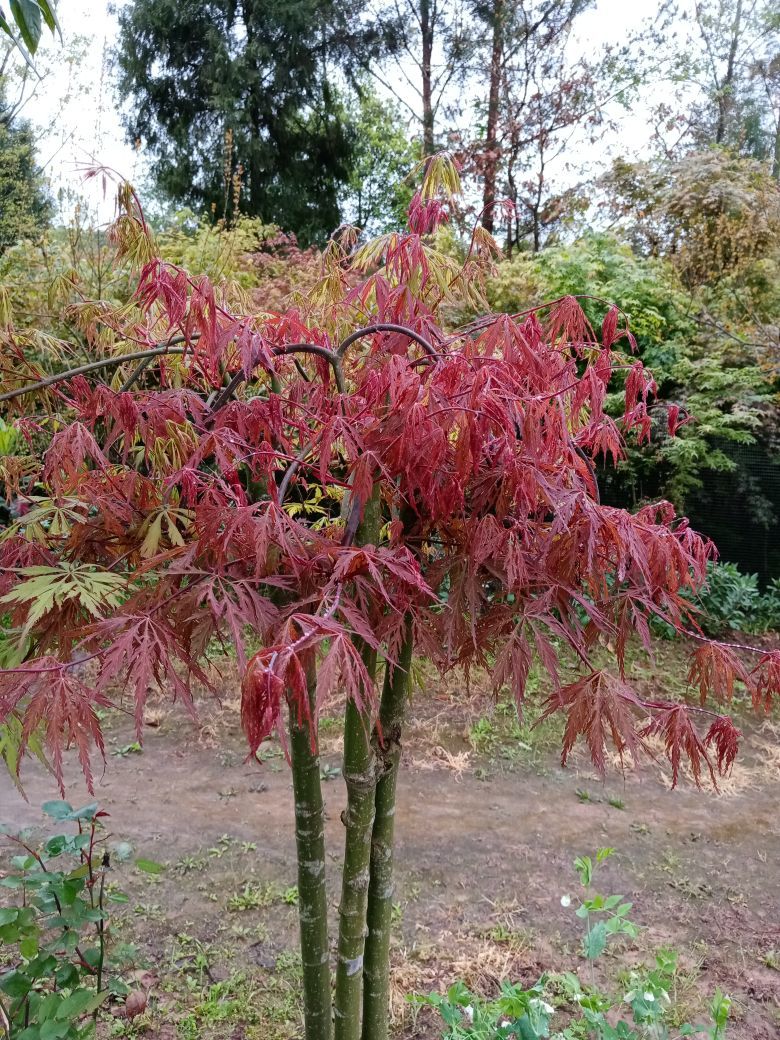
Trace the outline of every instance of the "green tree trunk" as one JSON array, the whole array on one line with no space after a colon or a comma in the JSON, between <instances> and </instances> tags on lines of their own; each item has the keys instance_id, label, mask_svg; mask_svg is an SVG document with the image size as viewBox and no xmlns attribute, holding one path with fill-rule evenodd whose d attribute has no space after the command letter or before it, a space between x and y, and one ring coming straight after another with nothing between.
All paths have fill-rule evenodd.
<instances>
[{"instance_id":1,"label":"green tree trunk","mask_svg":"<svg viewBox=\"0 0 780 1040\"><path fill-rule=\"evenodd\" d=\"M339 909L339 935L335 993L335 1040L360 1040L364 953L371 847L376 785L376 763L371 739L372 723L370 712L359 710L352 700L348 700L345 711L343 770L347 791L347 808L341 817L346 829L341 901ZM376 543L381 525L381 504L376 491L364 508L364 514L356 535L357 544ZM376 666L376 652L357 639L367 669L373 680Z\"/></svg>"},{"instance_id":2,"label":"green tree trunk","mask_svg":"<svg viewBox=\"0 0 780 1040\"><path fill-rule=\"evenodd\" d=\"M362 1040L387 1040L388 1028L391 919L394 893L393 870L393 853L397 779L401 750L401 733L409 685L409 676L413 647L411 623L407 621L407 633L395 667L387 662L380 709L381 743L376 739L376 753L379 775L375 798L375 817L373 825L367 917L368 932L365 949Z\"/></svg>"},{"instance_id":3,"label":"green tree trunk","mask_svg":"<svg viewBox=\"0 0 780 1040\"><path fill-rule=\"evenodd\" d=\"M340 910L339 942L335 998L335 1040L360 1040L363 967L371 848L376 782L375 760L370 739L371 720L349 701L346 711L344 747L344 773L348 796L347 808L342 817L346 827L346 837Z\"/></svg>"},{"instance_id":4,"label":"green tree trunk","mask_svg":"<svg viewBox=\"0 0 780 1040\"><path fill-rule=\"evenodd\" d=\"M328 915L324 829L324 816L319 755L314 744L314 736L307 721L299 722L295 706L290 705L290 746L294 795L298 874L299 912L303 981L305 1040L332 1040L332 1010L328 931ZM316 680L316 667L313 658L306 671L311 704Z\"/></svg>"}]
</instances>

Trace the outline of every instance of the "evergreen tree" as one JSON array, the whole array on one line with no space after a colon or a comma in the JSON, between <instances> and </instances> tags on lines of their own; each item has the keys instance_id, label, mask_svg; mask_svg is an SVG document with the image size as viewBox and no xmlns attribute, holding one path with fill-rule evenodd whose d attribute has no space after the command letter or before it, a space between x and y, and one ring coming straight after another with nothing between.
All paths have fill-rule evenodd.
<instances>
[{"instance_id":1,"label":"evergreen tree","mask_svg":"<svg viewBox=\"0 0 780 1040\"><path fill-rule=\"evenodd\" d=\"M339 188L350 180L356 136L333 86L338 76L350 80L355 67L385 49L385 30L376 29L363 18L365 0L191 0L184 4L171 0L137 0L120 12L120 42L115 56L121 97L127 104L126 126L131 140L140 140L154 158L152 170L159 190L169 199L230 218L236 209L295 232L305 241L323 237L339 224Z\"/></svg>"},{"instance_id":2,"label":"evergreen tree","mask_svg":"<svg viewBox=\"0 0 780 1040\"><path fill-rule=\"evenodd\" d=\"M51 204L45 192L40 171L37 165L32 131L28 123L14 118L12 106L5 103L2 81L0 77L0 254L20 239L36 235L46 227L51 217Z\"/></svg>"}]
</instances>

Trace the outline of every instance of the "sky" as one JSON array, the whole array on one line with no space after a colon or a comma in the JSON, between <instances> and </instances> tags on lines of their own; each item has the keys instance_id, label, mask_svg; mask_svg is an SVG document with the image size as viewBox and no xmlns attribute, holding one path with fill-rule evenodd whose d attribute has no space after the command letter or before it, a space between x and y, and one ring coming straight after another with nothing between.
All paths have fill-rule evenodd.
<instances>
[{"instance_id":1,"label":"sky","mask_svg":"<svg viewBox=\"0 0 780 1040\"><path fill-rule=\"evenodd\" d=\"M109 54L117 38L117 16L109 11L109 0L66 0L59 8L65 43L48 39L38 52L37 67L44 76L23 111L37 129L39 157L60 201L60 212L66 220L76 203L88 208L100 222L111 220L114 205L109 192L105 198L99 181L84 183L84 169L95 164L110 167L135 184L142 182L146 166L143 152L138 153L125 139L111 76ZM577 43L586 48L617 39L657 12L657 0L598 0L595 8L581 17ZM623 120L620 147L633 155L640 151L647 138L645 115L640 109ZM694 0L687 0L682 6L689 6Z\"/></svg>"}]
</instances>

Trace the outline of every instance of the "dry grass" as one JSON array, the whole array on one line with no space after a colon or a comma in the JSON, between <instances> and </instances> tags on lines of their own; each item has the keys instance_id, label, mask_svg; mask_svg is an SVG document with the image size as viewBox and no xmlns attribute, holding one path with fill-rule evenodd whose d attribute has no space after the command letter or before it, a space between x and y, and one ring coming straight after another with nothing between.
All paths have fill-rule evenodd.
<instances>
[{"instance_id":1,"label":"dry grass","mask_svg":"<svg viewBox=\"0 0 780 1040\"><path fill-rule=\"evenodd\" d=\"M758 752L765 779L770 781L777 780L780 775L780 724L766 720L758 732L769 739L756 740L755 745Z\"/></svg>"},{"instance_id":2,"label":"dry grass","mask_svg":"<svg viewBox=\"0 0 780 1040\"><path fill-rule=\"evenodd\" d=\"M426 757L417 757L411 756L409 763L413 768L422 771L444 770L452 773L456 781L460 780L470 767L471 761L471 752L466 750L454 753L439 745L426 748ZM417 745L424 746L422 741L415 741Z\"/></svg>"},{"instance_id":3,"label":"dry grass","mask_svg":"<svg viewBox=\"0 0 780 1040\"><path fill-rule=\"evenodd\" d=\"M443 991L456 980L462 980L471 991L482 996L489 997L497 993L503 980L535 982L541 969L539 962L531 956L527 945L519 948L510 943L499 943L475 935L443 931L438 933L436 945L418 947L414 950L398 949L393 954L390 999L390 1018L394 1029L409 1028L414 1026L419 1011L406 999L409 994Z\"/></svg>"}]
</instances>

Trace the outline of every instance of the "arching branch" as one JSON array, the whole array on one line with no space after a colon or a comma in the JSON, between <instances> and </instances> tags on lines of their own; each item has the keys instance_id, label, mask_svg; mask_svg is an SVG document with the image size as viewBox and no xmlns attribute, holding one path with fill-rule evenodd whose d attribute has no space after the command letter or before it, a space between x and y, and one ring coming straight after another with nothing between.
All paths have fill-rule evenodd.
<instances>
[{"instance_id":1,"label":"arching branch","mask_svg":"<svg viewBox=\"0 0 780 1040\"><path fill-rule=\"evenodd\" d=\"M272 354L276 357L299 353L309 353L324 358L332 367L339 392L344 393L345 387L343 373L338 355L328 348L316 344L296 343L272 348ZM226 385L215 398L211 407L212 414L224 406L233 395L238 387L248 378L243 368L234 374Z\"/></svg>"},{"instance_id":2,"label":"arching branch","mask_svg":"<svg viewBox=\"0 0 780 1040\"><path fill-rule=\"evenodd\" d=\"M49 376L10 391L0 393L0 402L8 401L83 375L132 361L140 362L122 386L123 391L130 390L152 359L168 355L187 353L187 343L200 336L197 332L188 337L181 336L145 349L101 359ZM324 358L331 365L339 391L344 394L346 388L340 361L347 349L359 339L380 332L394 332L405 335L422 347L428 356L435 357L437 353L431 343L418 333L404 326L391 323L378 323L357 330L342 341L336 351L320 345L303 343L289 344L273 348L272 353L277 356L299 353L308 353ZM226 403L245 378L245 373L241 369L231 379L215 400L211 410L216 411Z\"/></svg>"},{"instance_id":3,"label":"arching branch","mask_svg":"<svg viewBox=\"0 0 780 1040\"><path fill-rule=\"evenodd\" d=\"M391 323L376 323L369 326L356 330L344 339L337 349L337 354L341 359L349 347L361 338L380 332L393 332L405 335L422 347L428 356L435 357L437 352L431 343L419 333L403 325Z\"/></svg>"},{"instance_id":4,"label":"arching branch","mask_svg":"<svg viewBox=\"0 0 780 1040\"><path fill-rule=\"evenodd\" d=\"M184 346L179 346L174 344L186 342L184 336L174 340L145 349L97 360L60 373L57 373L25 386L0 394L0 402L11 400L73 378L79 375L83 375L106 368L119 365L129 361L143 361L148 363L150 359L171 354L184 354L188 349Z\"/></svg>"}]
</instances>

